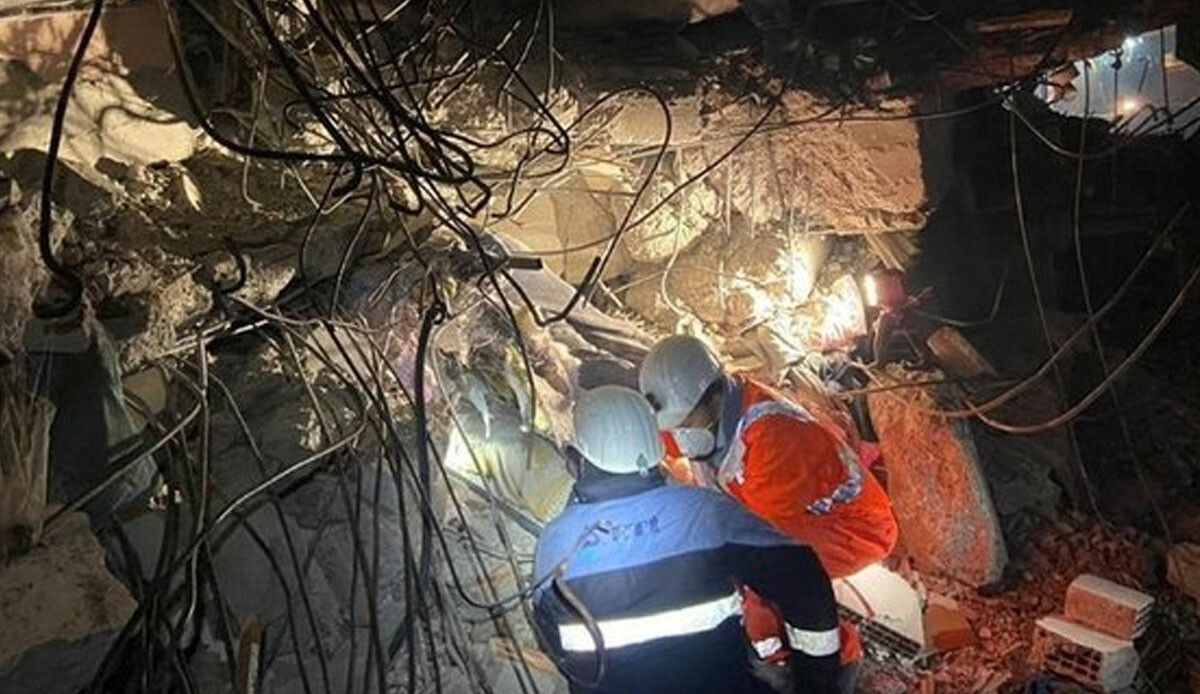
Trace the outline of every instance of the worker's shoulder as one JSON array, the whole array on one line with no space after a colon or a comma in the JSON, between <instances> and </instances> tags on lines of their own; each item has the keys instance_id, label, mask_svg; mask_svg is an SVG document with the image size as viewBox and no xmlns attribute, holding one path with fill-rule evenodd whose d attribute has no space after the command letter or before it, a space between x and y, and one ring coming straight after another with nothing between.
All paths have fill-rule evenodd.
<instances>
[{"instance_id":1,"label":"worker's shoulder","mask_svg":"<svg viewBox=\"0 0 1200 694\"><path fill-rule=\"evenodd\" d=\"M570 530L581 524L593 523L595 518L636 514L647 508L675 507L690 508L703 508L721 503L725 497L718 492L694 486L668 483L640 493L597 502L569 503L560 514L546 524L541 534L563 530Z\"/></svg>"},{"instance_id":2,"label":"worker's shoulder","mask_svg":"<svg viewBox=\"0 0 1200 694\"><path fill-rule=\"evenodd\" d=\"M754 403L745 409L743 416L744 422L742 432L744 436L755 438L806 436L824 438L830 435L816 418L801 407L786 400L765 399Z\"/></svg>"},{"instance_id":3,"label":"worker's shoulder","mask_svg":"<svg viewBox=\"0 0 1200 694\"><path fill-rule=\"evenodd\" d=\"M702 508L722 505L729 500L727 496L715 490L690 484L678 483L670 483L656 489L652 498L662 502L680 503L688 507Z\"/></svg>"},{"instance_id":4,"label":"worker's shoulder","mask_svg":"<svg viewBox=\"0 0 1200 694\"><path fill-rule=\"evenodd\" d=\"M691 516L698 521L710 520L718 522L722 522L732 516L738 516L747 513L740 504L725 494L710 489L688 485L669 485L661 490L663 500L678 509L681 515Z\"/></svg>"}]
</instances>

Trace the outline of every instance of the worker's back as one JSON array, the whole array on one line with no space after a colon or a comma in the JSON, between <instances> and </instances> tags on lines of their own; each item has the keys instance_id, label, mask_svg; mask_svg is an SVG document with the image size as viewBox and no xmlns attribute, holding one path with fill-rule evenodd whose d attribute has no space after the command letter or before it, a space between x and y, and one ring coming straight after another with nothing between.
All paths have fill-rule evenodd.
<instances>
[{"instance_id":1,"label":"worker's back","mask_svg":"<svg viewBox=\"0 0 1200 694\"><path fill-rule=\"evenodd\" d=\"M572 691L631 694L641 692L735 693L760 691L751 674L740 619L740 599L731 575L736 574L737 546L762 548L788 542L721 495L702 489L666 485L656 470L645 476L595 474L576 485L576 496L566 510L546 527L539 540L534 577L549 575L565 561L562 582L546 584L535 596L535 612L544 647L558 658L572 682ZM604 646L598 646L589 625L603 632ZM589 614L585 618L572 603L580 603Z\"/></svg>"},{"instance_id":2,"label":"worker's back","mask_svg":"<svg viewBox=\"0 0 1200 694\"><path fill-rule=\"evenodd\" d=\"M885 491L847 443L828 422L819 421L769 387L748 378L737 377L742 413L739 445L721 465L726 489L749 509L792 538L814 548L831 577L844 578L889 555L897 542L898 528ZM762 417L753 415L761 407ZM736 476L725 470L737 470Z\"/></svg>"}]
</instances>

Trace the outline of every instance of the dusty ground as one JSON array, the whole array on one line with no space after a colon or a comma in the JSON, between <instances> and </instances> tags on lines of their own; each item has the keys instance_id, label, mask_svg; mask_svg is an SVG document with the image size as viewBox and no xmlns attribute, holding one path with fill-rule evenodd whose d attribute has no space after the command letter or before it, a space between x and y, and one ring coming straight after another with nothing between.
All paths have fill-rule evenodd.
<instances>
[{"instance_id":1,"label":"dusty ground","mask_svg":"<svg viewBox=\"0 0 1200 694\"><path fill-rule=\"evenodd\" d=\"M1159 692L1192 692L1186 682L1189 652L1193 669L1200 661L1200 622L1193 604L1179 598L1161 581L1162 545L1131 529L1107 528L1082 515L1069 514L1058 520L1032 523L1013 542L1018 551L1010 578L998 592L979 591L926 573L917 577L927 589L955 598L968 617L981 645L952 652L935 659L923 671L907 672L875 665L864 679L862 691L877 694L907 692L950 694L973 692L1020 692L1036 678L1036 666L1028 658L1036 619L1061 611L1068 584L1080 573L1092 573L1157 596L1159 603L1155 627L1140 642L1144 672L1152 677ZM1078 691L1065 684L1055 691Z\"/></svg>"}]
</instances>

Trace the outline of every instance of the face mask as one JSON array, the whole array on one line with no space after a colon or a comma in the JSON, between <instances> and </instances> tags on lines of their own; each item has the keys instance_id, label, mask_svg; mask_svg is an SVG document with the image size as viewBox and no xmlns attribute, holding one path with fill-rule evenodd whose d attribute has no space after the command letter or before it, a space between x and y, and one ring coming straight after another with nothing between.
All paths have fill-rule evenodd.
<instances>
[{"instance_id":1,"label":"face mask","mask_svg":"<svg viewBox=\"0 0 1200 694\"><path fill-rule=\"evenodd\" d=\"M692 459L703 459L713 454L716 446L715 436L709 429L697 427L679 427L671 430L671 435L681 453L685 456Z\"/></svg>"}]
</instances>

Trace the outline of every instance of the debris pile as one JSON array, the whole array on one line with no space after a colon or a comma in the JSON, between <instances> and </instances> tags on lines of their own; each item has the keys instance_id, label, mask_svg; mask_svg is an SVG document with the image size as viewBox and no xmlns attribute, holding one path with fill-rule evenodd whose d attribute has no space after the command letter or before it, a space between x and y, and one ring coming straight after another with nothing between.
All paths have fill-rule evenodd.
<instances>
[{"instance_id":1,"label":"debris pile","mask_svg":"<svg viewBox=\"0 0 1200 694\"><path fill-rule=\"evenodd\" d=\"M127 588L106 569L104 549L90 531L85 514L76 513L65 516L45 533L39 546L0 571L0 689L7 694L65 694L79 691L87 686L109 647L126 621L137 607Z\"/></svg>"},{"instance_id":2,"label":"debris pile","mask_svg":"<svg viewBox=\"0 0 1200 694\"><path fill-rule=\"evenodd\" d=\"M1142 672L1163 691L1184 691L1170 688L1187 676L1187 650L1200 647L1200 621L1194 603L1181 602L1157 579L1160 554L1157 541L1132 529L1109 529L1080 514L1071 512L1056 520L1044 520L1031 525L1010 543L1016 550L1005 582L979 590L931 573L912 572L910 578L929 592L951 596L968 618L980 643L948 653L929 661L927 670L907 673L874 664L865 679L862 691L875 693L909 691L948 693L1021 691L1023 685L1046 675L1030 651L1039 618L1062 611L1071 583L1082 574L1094 574L1106 580L1159 598L1150 629L1138 642L1146 668ZM1180 653L1164 658L1162 650L1179 649Z\"/></svg>"}]
</instances>

